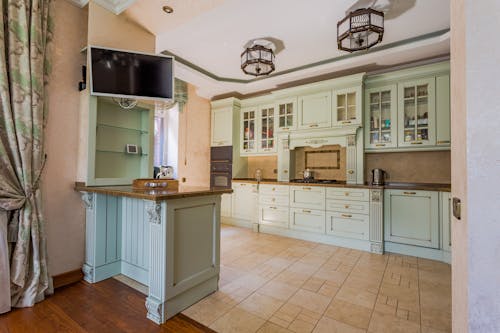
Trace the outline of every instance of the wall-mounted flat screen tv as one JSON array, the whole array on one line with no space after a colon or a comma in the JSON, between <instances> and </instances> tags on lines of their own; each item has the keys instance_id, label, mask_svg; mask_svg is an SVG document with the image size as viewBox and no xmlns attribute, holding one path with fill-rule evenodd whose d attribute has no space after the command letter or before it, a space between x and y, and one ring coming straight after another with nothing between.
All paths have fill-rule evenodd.
<instances>
[{"instance_id":1,"label":"wall-mounted flat screen tv","mask_svg":"<svg viewBox=\"0 0 500 333\"><path fill-rule=\"evenodd\" d=\"M173 100L174 81L173 66L174 61L173 57L160 55L145 54L113 49L108 49L96 47L90 47L90 57L91 95L119 97L120 98L131 98L165 100Z\"/></svg>"}]
</instances>

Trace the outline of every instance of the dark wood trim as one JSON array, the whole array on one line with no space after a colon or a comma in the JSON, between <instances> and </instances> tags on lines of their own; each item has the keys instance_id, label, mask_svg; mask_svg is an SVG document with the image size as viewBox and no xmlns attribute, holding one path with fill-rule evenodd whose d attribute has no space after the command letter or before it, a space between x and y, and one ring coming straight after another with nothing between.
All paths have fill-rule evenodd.
<instances>
[{"instance_id":1,"label":"dark wood trim","mask_svg":"<svg viewBox=\"0 0 500 333\"><path fill-rule=\"evenodd\" d=\"M182 322L183 321L190 324L195 327L200 329L202 331L208 333L215 333L217 332L204 325L200 323L181 313L180 313L175 316L178 320Z\"/></svg>"},{"instance_id":2,"label":"dark wood trim","mask_svg":"<svg viewBox=\"0 0 500 333\"><path fill-rule=\"evenodd\" d=\"M67 272L57 275L53 276L53 281L54 289L55 289L69 285L81 281L83 278L83 273L80 269L79 269Z\"/></svg>"}]
</instances>

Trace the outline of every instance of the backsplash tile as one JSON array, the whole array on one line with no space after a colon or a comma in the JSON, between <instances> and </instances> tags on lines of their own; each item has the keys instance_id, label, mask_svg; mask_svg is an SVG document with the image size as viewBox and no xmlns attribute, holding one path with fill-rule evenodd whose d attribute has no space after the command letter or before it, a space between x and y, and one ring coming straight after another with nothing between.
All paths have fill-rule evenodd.
<instances>
[{"instance_id":1,"label":"backsplash tile","mask_svg":"<svg viewBox=\"0 0 500 333\"><path fill-rule=\"evenodd\" d=\"M310 168L314 173L314 177L317 179L334 179L342 181L346 181L346 148L339 145L329 145L318 148L305 147L295 148L295 174L294 178L303 178L302 172L307 168ZM307 157L307 167L306 164L306 155Z\"/></svg>"}]
</instances>

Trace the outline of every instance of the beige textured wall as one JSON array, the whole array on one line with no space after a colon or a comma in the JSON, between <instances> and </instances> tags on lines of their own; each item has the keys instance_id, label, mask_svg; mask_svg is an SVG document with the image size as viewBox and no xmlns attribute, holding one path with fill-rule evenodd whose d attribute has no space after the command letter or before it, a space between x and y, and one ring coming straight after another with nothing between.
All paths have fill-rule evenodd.
<instances>
[{"instance_id":1,"label":"beige textured wall","mask_svg":"<svg viewBox=\"0 0 500 333\"><path fill-rule=\"evenodd\" d=\"M466 123L466 81L465 68L466 64L465 21L465 7L464 0L453 0L451 4L451 57L450 61L451 69L451 113L451 133L452 143L451 160L452 196L460 198L464 203L462 210L462 221L452 219L452 289L452 331L458 333L468 332L469 311L468 306L468 251L469 243L467 237L468 232L467 209L467 169L467 154Z\"/></svg>"},{"instance_id":2,"label":"beige textured wall","mask_svg":"<svg viewBox=\"0 0 500 333\"><path fill-rule=\"evenodd\" d=\"M76 178L77 163L79 94L77 84L81 78L81 66L85 63L84 57L80 54L80 50L86 43L87 11L74 6L67 1L56 1L54 17L55 27L52 63L53 69L48 90L49 96L49 107L48 120L45 137L45 145L48 158L42 181L43 206L47 228L49 260L49 268L52 275L80 268L83 262L84 252L84 209L78 193L73 190L74 183Z\"/></svg>"},{"instance_id":3,"label":"beige textured wall","mask_svg":"<svg viewBox=\"0 0 500 333\"><path fill-rule=\"evenodd\" d=\"M277 179L277 175L274 171L277 167L277 156L262 156L258 157L248 157L248 172L247 177L254 178L256 169L262 169L262 177L265 179Z\"/></svg>"},{"instance_id":4,"label":"beige textured wall","mask_svg":"<svg viewBox=\"0 0 500 333\"><path fill-rule=\"evenodd\" d=\"M88 5L89 15L88 38L88 43L92 45L151 53L155 53L155 43L156 39L154 35L132 21L123 14L116 15L92 1Z\"/></svg>"},{"instance_id":5,"label":"beige textured wall","mask_svg":"<svg viewBox=\"0 0 500 333\"><path fill-rule=\"evenodd\" d=\"M188 101L184 109L179 116L179 145L178 178L182 184L182 178L186 178L185 185L196 186L210 186L210 101L197 95L195 86L188 84Z\"/></svg>"},{"instance_id":6,"label":"beige textured wall","mask_svg":"<svg viewBox=\"0 0 500 333\"><path fill-rule=\"evenodd\" d=\"M387 153L373 153L365 154L365 181L371 181L371 170L375 168L380 168L388 172L389 177L386 180L390 182L407 182L430 183L441 183L450 184L451 180L450 151L436 151L432 152L409 152Z\"/></svg>"}]
</instances>

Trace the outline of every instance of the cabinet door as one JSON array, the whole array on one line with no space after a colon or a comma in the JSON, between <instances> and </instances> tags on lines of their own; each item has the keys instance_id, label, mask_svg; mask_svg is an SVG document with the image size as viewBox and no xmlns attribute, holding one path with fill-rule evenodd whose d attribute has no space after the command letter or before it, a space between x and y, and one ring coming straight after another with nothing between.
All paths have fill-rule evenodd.
<instances>
[{"instance_id":1,"label":"cabinet door","mask_svg":"<svg viewBox=\"0 0 500 333\"><path fill-rule=\"evenodd\" d=\"M439 248L439 192L432 191L392 190L385 190L384 207L385 240L391 242L434 248Z\"/></svg>"},{"instance_id":2,"label":"cabinet door","mask_svg":"<svg viewBox=\"0 0 500 333\"><path fill-rule=\"evenodd\" d=\"M327 212L326 219L326 233L332 235L350 238L365 240L369 240L369 216L362 214L357 214L334 212Z\"/></svg>"},{"instance_id":3,"label":"cabinet door","mask_svg":"<svg viewBox=\"0 0 500 333\"><path fill-rule=\"evenodd\" d=\"M296 230L312 232L321 233L325 234L325 211L319 210L313 210L298 208L290 208L290 228Z\"/></svg>"},{"instance_id":4,"label":"cabinet door","mask_svg":"<svg viewBox=\"0 0 500 333\"><path fill-rule=\"evenodd\" d=\"M296 128L297 108L297 98L292 98L288 99L281 100L276 103L277 117L277 131L286 132L292 130Z\"/></svg>"},{"instance_id":5,"label":"cabinet door","mask_svg":"<svg viewBox=\"0 0 500 333\"><path fill-rule=\"evenodd\" d=\"M451 196L449 192L440 192L440 202L441 214L440 212L441 225L442 231L441 229L442 241L442 249L446 251L451 251L451 223L452 209Z\"/></svg>"},{"instance_id":6,"label":"cabinet door","mask_svg":"<svg viewBox=\"0 0 500 333\"><path fill-rule=\"evenodd\" d=\"M329 91L319 93L298 97L298 118L297 129L309 129L330 127L332 122L331 115L332 115L331 108L331 92Z\"/></svg>"},{"instance_id":7,"label":"cabinet door","mask_svg":"<svg viewBox=\"0 0 500 333\"><path fill-rule=\"evenodd\" d=\"M269 153L276 152L275 122L275 104L272 105L264 106L260 108L258 115L259 122L257 128L258 126L258 152L263 153Z\"/></svg>"},{"instance_id":8,"label":"cabinet door","mask_svg":"<svg viewBox=\"0 0 500 333\"><path fill-rule=\"evenodd\" d=\"M372 148L376 149L385 148L393 148L397 146L397 85L391 85L379 88L369 89L365 90L365 144L366 148Z\"/></svg>"},{"instance_id":9,"label":"cabinet door","mask_svg":"<svg viewBox=\"0 0 500 333\"><path fill-rule=\"evenodd\" d=\"M289 207L284 207L269 205L259 205L259 216L260 214L259 223L261 224L280 227L284 228L288 228L289 218Z\"/></svg>"},{"instance_id":10,"label":"cabinet door","mask_svg":"<svg viewBox=\"0 0 500 333\"><path fill-rule=\"evenodd\" d=\"M325 200L325 188L317 186L290 186L290 206L293 207L313 209L320 209L324 210L326 205Z\"/></svg>"},{"instance_id":11,"label":"cabinet door","mask_svg":"<svg viewBox=\"0 0 500 333\"><path fill-rule=\"evenodd\" d=\"M361 86L352 88L340 90L335 90L333 93L333 118L332 116L334 126L341 126L346 125L361 124L362 114L362 99Z\"/></svg>"},{"instance_id":12,"label":"cabinet door","mask_svg":"<svg viewBox=\"0 0 500 333\"><path fill-rule=\"evenodd\" d=\"M233 183L232 206L232 217L247 220L253 221L257 219L256 209L257 205L257 196L255 192L256 190L256 185L248 183Z\"/></svg>"},{"instance_id":13,"label":"cabinet door","mask_svg":"<svg viewBox=\"0 0 500 333\"><path fill-rule=\"evenodd\" d=\"M224 108L222 109L213 109L211 113L211 146L228 146L232 145L232 108Z\"/></svg>"},{"instance_id":14,"label":"cabinet door","mask_svg":"<svg viewBox=\"0 0 500 333\"><path fill-rule=\"evenodd\" d=\"M258 134L257 131L257 118L258 108L246 108L241 110L241 120L240 133L241 143L240 152L242 155L246 155L257 152L257 144L256 139Z\"/></svg>"},{"instance_id":15,"label":"cabinet door","mask_svg":"<svg viewBox=\"0 0 500 333\"><path fill-rule=\"evenodd\" d=\"M221 216L224 217L231 217L232 205L232 195L230 194L222 194L221 197Z\"/></svg>"},{"instance_id":16,"label":"cabinet door","mask_svg":"<svg viewBox=\"0 0 500 333\"><path fill-rule=\"evenodd\" d=\"M436 77L436 146L447 146L451 144L451 135L450 104L450 82L449 75L445 75Z\"/></svg>"},{"instance_id":17,"label":"cabinet door","mask_svg":"<svg viewBox=\"0 0 500 333\"><path fill-rule=\"evenodd\" d=\"M435 117L435 78L431 78L404 82L398 84L398 146L410 147L429 146L435 145L436 139L435 126L436 128Z\"/></svg>"}]
</instances>

